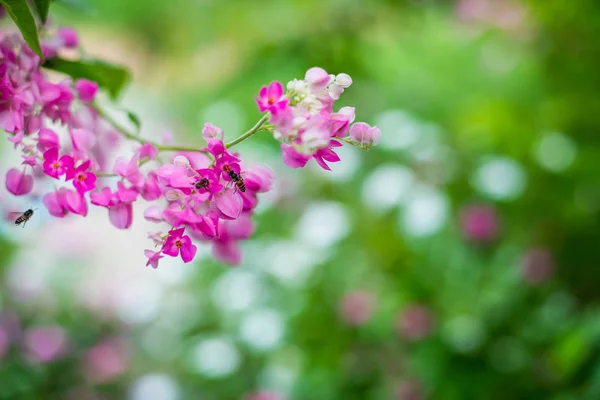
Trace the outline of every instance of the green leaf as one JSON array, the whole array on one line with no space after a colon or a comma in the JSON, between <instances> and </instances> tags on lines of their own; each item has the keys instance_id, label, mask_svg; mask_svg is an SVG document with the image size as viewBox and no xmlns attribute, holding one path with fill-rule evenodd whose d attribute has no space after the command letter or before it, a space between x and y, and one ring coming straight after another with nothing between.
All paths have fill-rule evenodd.
<instances>
[{"instance_id":1,"label":"green leaf","mask_svg":"<svg viewBox=\"0 0 600 400\"><path fill-rule=\"evenodd\" d=\"M43 23L46 23L47 18L50 4L50 0L34 0L35 5L37 9L38 14L40 18Z\"/></svg>"},{"instance_id":2,"label":"green leaf","mask_svg":"<svg viewBox=\"0 0 600 400\"><path fill-rule=\"evenodd\" d=\"M111 97L114 99L118 96L130 78L130 74L128 70L120 66L115 65L99 60L89 60L71 61L58 58L47 59L43 66L49 69L64 73L76 79L87 79L95 82L101 87L107 90Z\"/></svg>"},{"instance_id":3,"label":"green leaf","mask_svg":"<svg viewBox=\"0 0 600 400\"><path fill-rule=\"evenodd\" d=\"M0 2L5 8L19 29L24 39L31 49L43 59L37 28L34 18L25 0L0 0Z\"/></svg>"},{"instance_id":4,"label":"green leaf","mask_svg":"<svg viewBox=\"0 0 600 400\"><path fill-rule=\"evenodd\" d=\"M137 131L139 131L141 127L141 122L138 116L132 112L128 110L127 114L130 121L134 124L135 124Z\"/></svg>"}]
</instances>

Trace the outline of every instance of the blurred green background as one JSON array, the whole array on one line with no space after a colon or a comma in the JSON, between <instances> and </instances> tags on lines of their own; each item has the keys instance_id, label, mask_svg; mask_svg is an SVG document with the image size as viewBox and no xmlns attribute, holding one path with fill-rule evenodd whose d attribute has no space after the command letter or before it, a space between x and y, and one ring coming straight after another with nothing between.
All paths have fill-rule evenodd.
<instances>
[{"instance_id":1,"label":"blurred green background","mask_svg":"<svg viewBox=\"0 0 600 400\"><path fill-rule=\"evenodd\" d=\"M206 121L223 127L232 139L260 118L253 99L262 84L301 78L312 65L350 74L354 81L337 106L355 105L358 119L381 127L382 143L366 152L350 147L341 149L342 161L329 173L313 167L291 171L283 164L277 144L265 134L244 142L237 149L248 159L267 164L279 178L273 193L262 198L255 237L244 244L244 263L235 269L215 263L207 250L191 267L165 261L157 271L143 268L146 228L139 209L136 230L115 233L102 212L80 220L54 220L41 215L16 233L13 226L1 228L0 263L3 278L0 305L0 399L248 399L261 400L398 399L600 399L600 267L600 154L598 130L600 126L600 3L594 0L505 1L501 0L328 0L148 0L144 1L90 0L87 13L52 5L53 24L74 26L88 54L129 66L135 76L121 103L141 116L144 136L155 137L170 129L179 142L201 143L200 130Z\"/></svg>"}]
</instances>

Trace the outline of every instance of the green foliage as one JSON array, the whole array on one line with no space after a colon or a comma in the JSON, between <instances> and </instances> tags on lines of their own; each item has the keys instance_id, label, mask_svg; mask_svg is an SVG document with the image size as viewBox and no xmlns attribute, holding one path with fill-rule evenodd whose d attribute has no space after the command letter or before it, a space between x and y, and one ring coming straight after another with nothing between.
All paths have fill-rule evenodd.
<instances>
[{"instance_id":1,"label":"green foliage","mask_svg":"<svg viewBox=\"0 0 600 400\"><path fill-rule=\"evenodd\" d=\"M34 0L34 3L36 7L39 16L42 22L42 23L46 23L47 18L50 4L51 0Z\"/></svg>"},{"instance_id":2,"label":"green foliage","mask_svg":"<svg viewBox=\"0 0 600 400\"><path fill-rule=\"evenodd\" d=\"M19 29L24 39L31 49L43 59L36 23L27 3L26 0L0 0L0 4L4 6L7 11Z\"/></svg>"},{"instance_id":3,"label":"green foliage","mask_svg":"<svg viewBox=\"0 0 600 400\"><path fill-rule=\"evenodd\" d=\"M47 59L43 66L46 68L66 74L75 79L87 79L96 82L99 86L107 91L113 99L117 98L122 90L129 81L131 77L129 72L126 68L119 66L100 60L96 60L88 59L76 61L67 60L59 58Z\"/></svg>"}]
</instances>

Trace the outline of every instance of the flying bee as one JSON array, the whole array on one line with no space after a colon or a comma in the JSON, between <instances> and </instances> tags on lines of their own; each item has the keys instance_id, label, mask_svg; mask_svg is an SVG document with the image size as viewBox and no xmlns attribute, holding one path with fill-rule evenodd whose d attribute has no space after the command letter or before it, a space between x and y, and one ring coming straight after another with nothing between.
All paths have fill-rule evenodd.
<instances>
[{"instance_id":1,"label":"flying bee","mask_svg":"<svg viewBox=\"0 0 600 400\"><path fill-rule=\"evenodd\" d=\"M246 191L246 187L243 178L238 174L228 165L224 165L223 170L229 175L230 179L234 182L236 186L241 192L245 192Z\"/></svg>"},{"instance_id":2,"label":"flying bee","mask_svg":"<svg viewBox=\"0 0 600 400\"><path fill-rule=\"evenodd\" d=\"M195 183L195 188L199 190L199 189L204 188L206 189L208 187L209 183L209 182L208 178L204 177L203 177Z\"/></svg>"},{"instance_id":3,"label":"flying bee","mask_svg":"<svg viewBox=\"0 0 600 400\"><path fill-rule=\"evenodd\" d=\"M35 210L37 210L37 208L35 209L29 209L22 213L15 221L15 225L19 226L22 222L23 224L23 229L25 226L27 221L29 221L33 215Z\"/></svg>"}]
</instances>

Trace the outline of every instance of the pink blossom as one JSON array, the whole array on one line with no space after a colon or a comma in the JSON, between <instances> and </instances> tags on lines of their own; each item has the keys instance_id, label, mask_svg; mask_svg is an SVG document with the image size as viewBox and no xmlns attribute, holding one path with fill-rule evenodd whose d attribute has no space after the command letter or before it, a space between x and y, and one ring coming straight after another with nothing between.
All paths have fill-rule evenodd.
<instances>
[{"instance_id":1,"label":"pink blossom","mask_svg":"<svg viewBox=\"0 0 600 400\"><path fill-rule=\"evenodd\" d=\"M40 151L44 152L51 148L55 147L58 148L59 146L59 139L57 134L53 130L45 128L40 128L38 135L38 140L37 147Z\"/></svg>"},{"instance_id":2,"label":"pink blossom","mask_svg":"<svg viewBox=\"0 0 600 400\"><path fill-rule=\"evenodd\" d=\"M81 193L69 189L65 189L64 193L64 197L62 199L64 202L64 206L71 212L78 215L87 216L88 210L87 203L85 199Z\"/></svg>"},{"instance_id":3,"label":"pink blossom","mask_svg":"<svg viewBox=\"0 0 600 400\"><path fill-rule=\"evenodd\" d=\"M126 179L135 186L143 184L144 178L138 167L138 155L136 154L128 161L123 157L117 158L113 171L118 175Z\"/></svg>"},{"instance_id":4,"label":"pink blossom","mask_svg":"<svg viewBox=\"0 0 600 400\"><path fill-rule=\"evenodd\" d=\"M203 128L202 133L203 136L205 140L214 139L218 139L223 140L223 138L224 134L222 129L218 127L217 127L210 123L206 123Z\"/></svg>"},{"instance_id":5,"label":"pink blossom","mask_svg":"<svg viewBox=\"0 0 600 400\"><path fill-rule=\"evenodd\" d=\"M68 189L62 188L57 191L47 193L43 197L43 202L48 211L50 215L61 218L67 215L69 211L66 206L65 191Z\"/></svg>"},{"instance_id":6,"label":"pink blossom","mask_svg":"<svg viewBox=\"0 0 600 400\"><path fill-rule=\"evenodd\" d=\"M9 343L8 336L5 332L2 326L0 324L0 362L4 356L8 351L9 347Z\"/></svg>"},{"instance_id":7,"label":"pink blossom","mask_svg":"<svg viewBox=\"0 0 600 400\"><path fill-rule=\"evenodd\" d=\"M355 117L355 107L344 107L337 113L333 113L329 115L331 127L330 128L332 137L345 137L348 132L350 124L354 121Z\"/></svg>"},{"instance_id":8,"label":"pink blossom","mask_svg":"<svg viewBox=\"0 0 600 400\"><path fill-rule=\"evenodd\" d=\"M38 162L37 158L37 154L36 154L29 156L25 155L21 155L24 160L22 163L22 165L28 165L32 167L33 167L37 166Z\"/></svg>"},{"instance_id":9,"label":"pink blossom","mask_svg":"<svg viewBox=\"0 0 600 400\"><path fill-rule=\"evenodd\" d=\"M281 144L282 153L282 157L284 162L288 167L293 168L300 168L304 167L311 157L302 154L296 151L292 145L285 144Z\"/></svg>"},{"instance_id":10,"label":"pink blossom","mask_svg":"<svg viewBox=\"0 0 600 400\"><path fill-rule=\"evenodd\" d=\"M82 194L88 191L93 190L96 186L96 176L94 173L87 171L92 161L88 160L79 166L68 171L66 175L66 180L73 179L73 185L78 192Z\"/></svg>"},{"instance_id":11,"label":"pink blossom","mask_svg":"<svg viewBox=\"0 0 600 400\"><path fill-rule=\"evenodd\" d=\"M79 41L77 33L74 29L66 27L61 27L58 31L58 37L62 39L63 43L66 48L74 48L78 46Z\"/></svg>"},{"instance_id":12,"label":"pink blossom","mask_svg":"<svg viewBox=\"0 0 600 400\"><path fill-rule=\"evenodd\" d=\"M264 86L260 89L259 95L256 99L260 112L268 111L274 114L286 108L289 100L285 98L283 94L283 87L280 83L275 81L271 83L268 87Z\"/></svg>"},{"instance_id":13,"label":"pink blossom","mask_svg":"<svg viewBox=\"0 0 600 400\"><path fill-rule=\"evenodd\" d=\"M542 248L531 248L524 255L521 262L521 274L524 281L531 285L540 285L549 279L555 271L555 260L551 253L547 250Z\"/></svg>"},{"instance_id":14,"label":"pink blossom","mask_svg":"<svg viewBox=\"0 0 600 400\"><path fill-rule=\"evenodd\" d=\"M367 123L359 122L352 125L350 129L350 137L361 145L365 145L369 146L378 144L381 134L379 128L375 127L370 127Z\"/></svg>"},{"instance_id":15,"label":"pink blossom","mask_svg":"<svg viewBox=\"0 0 600 400\"><path fill-rule=\"evenodd\" d=\"M93 381L99 383L107 382L111 380L125 372L128 364L127 345L123 340L116 338L111 338L104 340L90 348L86 353L84 357L84 368L87 376Z\"/></svg>"},{"instance_id":16,"label":"pink blossom","mask_svg":"<svg viewBox=\"0 0 600 400\"><path fill-rule=\"evenodd\" d=\"M158 150L153 146L149 143L145 143L145 144L139 147L136 152L140 161L147 159L154 160L158 154Z\"/></svg>"},{"instance_id":17,"label":"pink blossom","mask_svg":"<svg viewBox=\"0 0 600 400\"><path fill-rule=\"evenodd\" d=\"M349 324L358 326L366 323L370 318L374 310L376 301L374 297L371 293L364 291L355 291L347 293L343 296L340 302L339 312L343 320Z\"/></svg>"},{"instance_id":18,"label":"pink blossom","mask_svg":"<svg viewBox=\"0 0 600 400\"><path fill-rule=\"evenodd\" d=\"M94 100L98 90L98 83L84 79L80 79L76 82L75 87L77 92L80 100L84 102L90 102Z\"/></svg>"},{"instance_id":19,"label":"pink blossom","mask_svg":"<svg viewBox=\"0 0 600 400\"><path fill-rule=\"evenodd\" d=\"M162 222L164 220L163 217L163 210L159 207L155 205L147 208L144 212L144 218L148 221L156 223Z\"/></svg>"},{"instance_id":20,"label":"pink blossom","mask_svg":"<svg viewBox=\"0 0 600 400\"><path fill-rule=\"evenodd\" d=\"M262 165L258 165L248 170L248 171L244 177L244 180L247 190L260 193L264 192L268 192L271 188L274 180L274 175L272 171L267 167Z\"/></svg>"},{"instance_id":21,"label":"pink blossom","mask_svg":"<svg viewBox=\"0 0 600 400\"><path fill-rule=\"evenodd\" d=\"M70 169L72 168L74 163L73 158L67 155L64 155L58 158L58 148L54 147L46 151L43 155L44 160L43 167L44 172L48 175L56 179L57 179L64 174Z\"/></svg>"},{"instance_id":22,"label":"pink blossom","mask_svg":"<svg viewBox=\"0 0 600 400\"><path fill-rule=\"evenodd\" d=\"M155 245L162 245L164 241L163 237L161 232L150 232L147 237L152 240Z\"/></svg>"},{"instance_id":23,"label":"pink blossom","mask_svg":"<svg viewBox=\"0 0 600 400\"><path fill-rule=\"evenodd\" d=\"M221 261L230 265L240 265L242 258L242 253L241 249L236 241L230 240L225 241L221 240L215 240L213 244L213 250L212 254L216 259Z\"/></svg>"},{"instance_id":24,"label":"pink blossom","mask_svg":"<svg viewBox=\"0 0 600 400\"><path fill-rule=\"evenodd\" d=\"M131 203L125 203L121 202L109 208L109 219L112 225L119 229L128 229L132 225L133 219L133 208Z\"/></svg>"},{"instance_id":25,"label":"pink blossom","mask_svg":"<svg viewBox=\"0 0 600 400\"><path fill-rule=\"evenodd\" d=\"M230 188L231 189L226 189L218 193L214 196L212 201L215 207L219 212L221 218L226 219L236 219L240 214L242 210L243 206L243 199L235 190Z\"/></svg>"},{"instance_id":26,"label":"pink blossom","mask_svg":"<svg viewBox=\"0 0 600 400\"><path fill-rule=\"evenodd\" d=\"M421 340L430 334L433 328L433 317L429 308L423 305L413 304L407 306L402 312L397 326L400 334L411 341L416 341Z\"/></svg>"},{"instance_id":27,"label":"pink blossom","mask_svg":"<svg viewBox=\"0 0 600 400\"><path fill-rule=\"evenodd\" d=\"M150 172L144 182L140 190L140 194L143 199L149 201L155 200L161 197L162 192L158 180L158 175L154 172Z\"/></svg>"},{"instance_id":28,"label":"pink blossom","mask_svg":"<svg viewBox=\"0 0 600 400\"><path fill-rule=\"evenodd\" d=\"M342 144L334 140L330 140L329 147L320 149L312 156L318 164L325 170L331 170L326 162L336 162L340 161L340 157L334 152L332 148L341 147Z\"/></svg>"},{"instance_id":29,"label":"pink blossom","mask_svg":"<svg viewBox=\"0 0 600 400\"><path fill-rule=\"evenodd\" d=\"M20 196L28 194L33 188L33 177L27 174L23 171L21 171L15 168L11 168L6 175L6 180L5 184L8 191L16 196Z\"/></svg>"},{"instance_id":30,"label":"pink blossom","mask_svg":"<svg viewBox=\"0 0 600 400\"><path fill-rule=\"evenodd\" d=\"M159 260L165 256L162 256L160 251L158 252L146 249L145 251L144 249L144 253L148 260L146 264L146 266L152 266L155 270L158 266ZM159 243L162 244L162 241Z\"/></svg>"},{"instance_id":31,"label":"pink blossom","mask_svg":"<svg viewBox=\"0 0 600 400\"><path fill-rule=\"evenodd\" d=\"M112 193L109 187L105 187L99 192L90 193L91 203L95 205L106 207L110 207L112 203Z\"/></svg>"},{"instance_id":32,"label":"pink blossom","mask_svg":"<svg viewBox=\"0 0 600 400\"><path fill-rule=\"evenodd\" d=\"M59 357L65 352L67 343L67 338L63 329L58 326L48 326L46 327L34 328L28 331L25 336L25 343L30 356L31 356L33 361L42 363L49 362Z\"/></svg>"},{"instance_id":33,"label":"pink blossom","mask_svg":"<svg viewBox=\"0 0 600 400\"><path fill-rule=\"evenodd\" d=\"M461 211L460 216L461 226L463 234L466 238L475 242L483 243L487 243L496 239L500 230L498 217L495 209L490 206L482 204L473 204L464 207Z\"/></svg>"},{"instance_id":34,"label":"pink blossom","mask_svg":"<svg viewBox=\"0 0 600 400\"><path fill-rule=\"evenodd\" d=\"M219 192L224 187L219 182L220 178L220 174L210 167L209 169L200 169L196 170L199 176L196 181L195 185L202 180L200 187L196 186L196 190L200 193L209 193L211 199L214 194Z\"/></svg>"},{"instance_id":35,"label":"pink blossom","mask_svg":"<svg viewBox=\"0 0 600 400\"><path fill-rule=\"evenodd\" d=\"M197 251L197 246L193 245L189 236L183 234L185 228L181 228L179 229L175 229L170 231L168 236L162 249L162 253L175 257L180 255L185 264L193 260Z\"/></svg>"},{"instance_id":36,"label":"pink blossom","mask_svg":"<svg viewBox=\"0 0 600 400\"><path fill-rule=\"evenodd\" d=\"M311 92L315 93L323 90L329 85L332 80L331 76L323 69L318 67L315 67L308 69L305 75L305 80L308 84Z\"/></svg>"},{"instance_id":37,"label":"pink blossom","mask_svg":"<svg viewBox=\"0 0 600 400\"><path fill-rule=\"evenodd\" d=\"M71 129L70 132L73 147L75 150L84 152L88 151L95 146L97 140L95 135L90 131L86 129Z\"/></svg>"}]
</instances>

